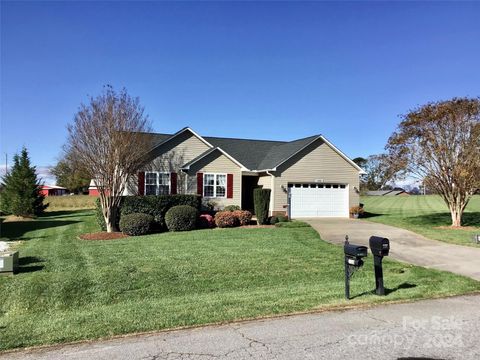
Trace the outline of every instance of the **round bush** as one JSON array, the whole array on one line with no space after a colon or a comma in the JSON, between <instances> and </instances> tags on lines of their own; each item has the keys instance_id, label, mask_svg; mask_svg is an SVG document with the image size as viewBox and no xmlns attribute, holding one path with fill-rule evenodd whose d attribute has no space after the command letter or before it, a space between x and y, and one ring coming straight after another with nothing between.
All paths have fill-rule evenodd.
<instances>
[{"instance_id":1,"label":"round bush","mask_svg":"<svg viewBox=\"0 0 480 360\"><path fill-rule=\"evenodd\" d=\"M280 222L288 222L289 220L287 216L281 215L277 215L276 218L277 216L277 221Z\"/></svg>"},{"instance_id":2,"label":"round bush","mask_svg":"<svg viewBox=\"0 0 480 360\"><path fill-rule=\"evenodd\" d=\"M238 219L233 212L227 211L221 211L223 212L218 212L215 216L215 222L217 226L217 227L222 228L230 227L234 227L239 225L239 221Z\"/></svg>"},{"instance_id":3,"label":"round bush","mask_svg":"<svg viewBox=\"0 0 480 360\"><path fill-rule=\"evenodd\" d=\"M236 205L227 205L229 206L225 206L223 211L229 211L231 212L241 210L240 206Z\"/></svg>"},{"instance_id":4,"label":"round bush","mask_svg":"<svg viewBox=\"0 0 480 360\"><path fill-rule=\"evenodd\" d=\"M244 210L237 210L233 212L234 216L236 216L238 220L240 225L249 225L251 221L252 217L252 216L251 212Z\"/></svg>"},{"instance_id":5,"label":"round bush","mask_svg":"<svg viewBox=\"0 0 480 360\"><path fill-rule=\"evenodd\" d=\"M165 216L165 222L167 227L169 231L185 231L194 230L195 228L198 215L198 210L191 206L187 205L179 205L173 207L168 210Z\"/></svg>"},{"instance_id":6,"label":"round bush","mask_svg":"<svg viewBox=\"0 0 480 360\"><path fill-rule=\"evenodd\" d=\"M213 228L215 225L214 217L208 214L201 214L198 219L198 227L206 229L207 228Z\"/></svg>"},{"instance_id":7,"label":"round bush","mask_svg":"<svg viewBox=\"0 0 480 360\"><path fill-rule=\"evenodd\" d=\"M154 220L153 216L148 214L138 213L127 214L122 216L119 223L120 230L125 234L133 236L145 235L150 231L152 224Z\"/></svg>"}]
</instances>

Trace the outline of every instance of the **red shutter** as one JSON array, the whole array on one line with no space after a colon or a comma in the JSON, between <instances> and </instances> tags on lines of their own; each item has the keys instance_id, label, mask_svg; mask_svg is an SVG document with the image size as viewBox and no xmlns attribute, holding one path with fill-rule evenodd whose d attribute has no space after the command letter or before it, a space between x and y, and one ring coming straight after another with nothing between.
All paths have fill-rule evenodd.
<instances>
[{"instance_id":1,"label":"red shutter","mask_svg":"<svg viewBox=\"0 0 480 360\"><path fill-rule=\"evenodd\" d=\"M145 193L145 172L139 172L138 175L138 195L144 195Z\"/></svg>"},{"instance_id":2,"label":"red shutter","mask_svg":"<svg viewBox=\"0 0 480 360\"><path fill-rule=\"evenodd\" d=\"M173 172L171 173L170 174L170 187L171 185L170 192L172 194L177 194L177 173Z\"/></svg>"},{"instance_id":3,"label":"red shutter","mask_svg":"<svg viewBox=\"0 0 480 360\"><path fill-rule=\"evenodd\" d=\"M201 172L197 173L197 194L203 196L203 173L199 173Z\"/></svg>"},{"instance_id":4,"label":"red shutter","mask_svg":"<svg viewBox=\"0 0 480 360\"><path fill-rule=\"evenodd\" d=\"M233 198L233 174L227 174L227 198Z\"/></svg>"}]
</instances>

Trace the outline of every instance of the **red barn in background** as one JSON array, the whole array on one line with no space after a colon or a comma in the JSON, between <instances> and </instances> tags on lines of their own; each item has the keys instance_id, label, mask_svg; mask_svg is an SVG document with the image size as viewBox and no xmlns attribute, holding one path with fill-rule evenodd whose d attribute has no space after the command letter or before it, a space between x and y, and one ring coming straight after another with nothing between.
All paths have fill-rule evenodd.
<instances>
[{"instance_id":1,"label":"red barn in background","mask_svg":"<svg viewBox=\"0 0 480 360\"><path fill-rule=\"evenodd\" d=\"M67 189L63 187L52 185L42 185L41 188L40 193L44 195L45 197L50 196L59 196L67 194Z\"/></svg>"}]
</instances>

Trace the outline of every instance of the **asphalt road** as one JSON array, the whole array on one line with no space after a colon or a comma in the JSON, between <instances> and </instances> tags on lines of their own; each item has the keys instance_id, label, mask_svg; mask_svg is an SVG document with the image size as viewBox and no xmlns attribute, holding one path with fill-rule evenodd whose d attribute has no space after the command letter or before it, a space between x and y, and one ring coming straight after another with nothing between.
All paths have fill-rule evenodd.
<instances>
[{"instance_id":1,"label":"asphalt road","mask_svg":"<svg viewBox=\"0 0 480 360\"><path fill-rule=\"evenodd\" d=\"M345 235L349 235L349 239L351 243L368 246L370 236L375 235L388 238L390 242L390 257L405 262L430 268L448 271L473 278L480 281L480 248L449 244L444 242L428 239L418 234L404 229L377 223L362 220L339 218L318 218L314 219L303 219L318 231L323 240L337 244L344 244Z\"/></svg>"},{"instance_id":2,"label":"asphalt road","mask_svg":"<svg viewBox=\"0 0 480 360\"><path fill-rule=\"evenodd\" d=\"M386 305L368 308L360 308L344 311L300 315L206 327L119 338L103 341L77 344L19 352L1 354L0 359L92 360L97 359L153 360L168 359L313 359L400 359L411 358L434 359L480 359L480 295L421 301L413 303Z\"/></svg>"}]
</instances>

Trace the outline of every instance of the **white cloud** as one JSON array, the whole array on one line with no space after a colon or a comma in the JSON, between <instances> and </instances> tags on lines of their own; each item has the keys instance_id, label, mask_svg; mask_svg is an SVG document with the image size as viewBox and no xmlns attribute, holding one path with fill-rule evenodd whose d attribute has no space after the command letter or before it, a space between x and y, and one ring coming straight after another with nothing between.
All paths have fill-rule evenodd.
<instances>
[{"instance_id":1,"label":"white cloud","mask_svg":"<svg viewBox=\"0 0 480 360\"><path fill-rule=\"evenodd\" d=\"M47 185L54 185L56 182L56 178L50 172L52 166L37 166L36 169L37 175L41 182ZM5 164L1 165L0 166L0 175L2 178L5 174L5 170L6 170ZM10 164L9 169L11 169L11 165Z\"/></svg>"}]
</instances>

